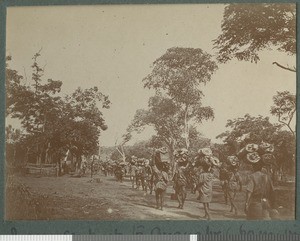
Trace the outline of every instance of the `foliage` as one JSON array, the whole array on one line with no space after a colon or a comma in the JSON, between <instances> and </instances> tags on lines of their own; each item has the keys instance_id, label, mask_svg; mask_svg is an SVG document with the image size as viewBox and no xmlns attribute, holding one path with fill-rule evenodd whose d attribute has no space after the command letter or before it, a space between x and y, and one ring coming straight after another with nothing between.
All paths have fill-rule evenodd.
<instances>
[{"instance_id":1,"label":"foliage","mask_svg":"<svg viewBox=\"0 0 300 241\"><path fill-rule=\"evenodd\" d=\"M157 134L156 138L159 142L163 142L169 149L172 154L174 149L177 142L180 138L184 124L182 119L178 118L178 113L180 110L179 108L172 99L164 97L158 94L149 99L148 106L147 110L143 109L137 110L133 120L129 128L131 131L135 131L139 132L143 131L146 126L152 126Z\"/></svg>"},{"instance_id":2,"label":"foliage","mask_svg":"<svg viewBox=\"0 0 300 241\"><path fill-rule=\"evenodd\" d=\"M127 161L129 161L133 155L137 157L138 158L145 158L150 159L152 153L149 147L149 141L139 141L141 142L137 142L132 145L128 145L124 146L124 150L125 156ZM112 160L116 161L120 160L120 156L119 152L115 149L114 149L111 154L110 157Z\"/></svg>"},{"instance_id":3,"label":"foliage","mask_svg":"<svg viewBox=\"0 0 300 241\"><path fill-rule=\"evenodd\" d=\"M287 91L282 91L284 92L277 92L277 94L273 98L274 105L272 107L271 105L270 113L278 118L278 122L286 126L291 132L295 137L295 132L291 126L291 121L292 121L296 111L296 95L292 94L291 93Z\"/></svg>"},{"instance_id":4,"label":"foliage","mask_svg":"<svg viewBox=\"0 0 300 241\"><path fill-rule=\"evenodd\" d=\"M214 46L218 51L218 59L222 64L234 58L247 61L256 62L260 60L258 52L264 49L268 49L275 46L279 51L283 51L289 54L296 55L296 4L261 3L239 4L230 4L225 7L221 29L222 27L222 33L214 41Z\"/></svg>"},{"instance_id":5,"label":"foliage","mask_svg":"<svg viewBox=\"0 0 300 241\"><path fill-rule=\"evenodd\" d=\"M260 116L256 117L251 116L247 113L244 117L231 120L227 121L226 127L231 129L217 136L217 138L222 138L226 146L221 148L226 151L229 155L234 155L244 146L249 143L255 143L260 144L262 141L274 144L275 146L275 150L274 154L277 160L279 167L284 167L290 169L294 167L293 161L295 152L295 139L291 132L281 130L282 126L278 124L274 124L270 123L269 118Z\"/></svg>"},{"instance_id":6,"label":"foliage","mask_svg":"<svg viewBox=\"0 0 300 241\"><path fill-rule=\"evenodd\" d=\"M203 107L201 101L204 95L201 89L201 84L205 84L210 81L212 75L217 69L216 63L212 60L212 56L200 49L174 47L167 50L167 52L155 61L154 60L152 72L143 80L144 86L150 89L154 89L158 93L166 98L166 100L162 102L163 105L168 106L166 115L170 115L170 112L174 112L173 119L177 119L176 122L182 122L183 120L184 128L180 131L183 131L185 140L186 147L189 148L189 130L191 121L200 123L204 120L213 119L214 115L211 107ZM163 111L159 114L162 115Z\"/></svg>"},{"instance_id":7,"label":"foliage","mask_svg":"<svg viewBox=\"0 0 300 241\"><path fill-rule=\"evenodd\" d=\"M102 108L109 108L110 102L107 96L102 94L97 87L86 89L77 88L72 94L62 97L59 93L63 82L50 79L46 81L43 80L44 69L40 67L37 60L41 53L36 53L33 58L32 73L31 83L24 83L24 78L15 71L10 69L7 64L6 78L7 92L6 98L7 100L7 115L20 120L25 133L22 137L21 141L27 148L27 157L31 153L37 155L37 162L59 161L66 151L69 148L79 161L82 154L94 154L98 147L98 140L101 130L107 129L102 113L98 107L100 103ZM12 58L8 57L8 61Z\"/></svg>"}]
</instances>

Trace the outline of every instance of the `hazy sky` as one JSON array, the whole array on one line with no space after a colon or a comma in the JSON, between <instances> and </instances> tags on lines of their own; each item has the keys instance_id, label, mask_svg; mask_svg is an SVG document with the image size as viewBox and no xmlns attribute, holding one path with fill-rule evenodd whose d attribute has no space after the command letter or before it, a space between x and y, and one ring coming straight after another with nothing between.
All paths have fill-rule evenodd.
<instances>
[{"instance_id":1,"label":"hazy sky","mask_svg":"<svg viewBox=\"0 0 300 241\"><path fill-rule=\"evenodd\" d=\"M62 93L69 93L79 86L86 88L97 86L105 94L109 95L112 104L110 109L103 112L109 129L101 134L101 145L114 145L116 138L122 135L132 119L136 110L147 106L148 99L153 93L147 89L143 89L142 79L151 72L151 65L153 61L165 53L168 48L175 47L187 47L200 48L214 55L211 41L219 35L224 5L188 4L190 5L114 5L80 6L22 7L8 7L7 22L7 54L12 55L13 61L9 64L29 79L31 75L32 56L42 47L40 64L45 66L45 77L63 81ZM224 131L227 119L240 117L247 113L267 116L272 102L272 97L278 91L288 90L295 94L296 74L271 65L274 60L284 65L295 65L295 57L273 51L263 51L261 55L261 61L257 64L245 62L232 61L227 64L219 65L219 69L213 77L210 83L203 87L205 105L210 105L215 111L215 121L205 122L198 129L207 137L215 140L216 135ZM149 138L152 132L149 130L136 137L132 141Z\"/></svg>"}]
</instances>

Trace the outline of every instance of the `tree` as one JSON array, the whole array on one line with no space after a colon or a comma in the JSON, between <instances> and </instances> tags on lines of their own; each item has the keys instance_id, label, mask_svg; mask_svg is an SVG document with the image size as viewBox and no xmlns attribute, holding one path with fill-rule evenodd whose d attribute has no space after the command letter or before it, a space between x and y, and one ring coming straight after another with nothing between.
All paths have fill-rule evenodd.
<instances>
[{"instance_id":1,"label":"tree","mask_svg":"<svg viewBox=\"0 0 300 241\"><path fill-rule=\"evenodd\" d=\"M256 143L260 143L262 141L271 142L273 134L276 132L280 125L274 125L270 122L268 117L259 116L257 117L249 116L251 115L247 114L243 117L227 121L226 127L230 129L219 135L216 137L223 139L224 142L229 146L231 154L235 154L239 151L240 147L252 142Z\"/></svg>"},{"instance_id":2,"label":"tree","mask_svg":"<svg viewBox=\"0 0 300 241\"><path fill-rule=\"evenodd\" d=\"M180 108L176 105L172 99L164 97L160 94L156 94L156 95L150 98L148 104L148 109L141 109L137 110L131 124L128 129L132 132L135 131L139 133L143 131L147 125L153 127L157 134L156 137L156 142L163 143L168 147L171 157L173 152L174 151L178 141L180 138L184 127L184 123L182 119L177 117L180 110Z\"/></svg>"},{"instance_id":3,"label":"tree","mask_svg":"<svg viewBox=\"0 0 300 241\"><path fill-rule=\"evenodd\" d=\"M49 79L43 82L42 78L44 71L36 61L40 55L39 52L34 55L32 69L33 70L32 77L33 84L26 85L22 82L23 78L22 76L18 75L17 71L11 70L7 67L7 96L6 94L7 104L6 106L7 114L14 118L18 118L21 122L23 128L24 128L28 135L34 135L37 141L36 144L36 148L38 151L38 155L37 162L41 163L42 156L48 144L48 137L51 132L51 128L55 123L60 110L59 107L61 104L61 97L57 96L61 89L62 83L61 81L56 81ZM11 58L7 58L7 60L11 60Z\"/></svg>"},{"instance_id":4,"label":"tree","mask_svg":"<svg viewBox=\"0 0 300 241\"><path fill-rule=\"evenodd\" d=\"M269 118L261 116L255 117L246 114L244 117L238 118L232 120L228 120L226 126L230 129L216 137L224 139L225 147L221 148L226 151L227 155L234 155L244 146L249 143L255 143L260 144L262 141L274 144L275 148L274 154L276 158L278 166L281 168L284 167L288 170L292 170L296 164L293 161L293 156L295 153L295 139L291 132L281 130L282 125L270 123Z\"/></svg>"},{"instance_id":5,"label":"tree","mask_svg":"<svg viewBox=\"0 0 300 241\"><path fill-rule=\"evenodd\" d=\"M272 107L271 105L270 113L278 118L278 122L286 126L293 135L294 136L295 136L295 132L291 126L291 121L292 121L296 111L296 96L287 91L282 91L284 92L277 92L277 94L273 98L274 105Z\"/></svg>"},{"instance_id":6,"label":"tree","mask_svg":"<svg viewBox=\"0 0 300 241\"><path fill-rule=\"evenodd\" d=\"M107 129L103 116L99 108L109 108L110 102L107 96L101 93L97 87L86 89L77 88L72 94L63 98L59 94L63 82L50 79L46 81L43 80L44 69L40 67L37 60L41 53L36 53L33 58L34 62L32 66L33 71L31 83L24 83L22 76L18 75L17 71L11 70L7 65L7 93L6 97L7 101L7 114L14 118L18 118L21 122L22 127L25 131L23 140L23 144L28 147L26 156L28 157L30 153L34 153L37 157L37 163L59 161L68 149L76 156L78 167L80 164L82 155L94 154L98 147L98 139L101 131Z\"/></svg>"},{"instance_id":7,"label":"tree","mask_svg":"<svg viewBox=\"0 0 300 241\"><path fill-rule=\"evenodd\" d=\"M51 140L52 144L55 149L62 147L65 149L69 149L76 158L76 166L78 170L80 167L82 155L92 155L97 153L99 145L99 139L101 131L103 131L107 129L103 115L98 106L101 105L102 108L109 108L110 102L107 96L101 93L97 87L87 89L77 88L73 93L65 97L61 107L61 115L58 119L56 125L54 126Z\"/></svg>"},{"instance_id":8,"label":"tree","mask_svg":"<svg viewBox=\"0 0 300 241\"><path fill-rule=\"evenodd\" d=\"M296 4L261 3L239 4L228 4L225 8L221 27L223 32L213 41L214 45L218 52L218 62L225 63L234 58L241 60L250 61L256 63L260 60L259 56L259 52L264 49L269 49L273 47L280 51L283 51L291 55L296 55ZM275 61L272 63L288 71L296 72L296 67L291 68L284 66Z\"/></svg>"},{"instance_id":9,"label":"tree","mask_svg":"<svg viewBox=\"0 0 300 241\"><path fill-rule=\"evenodd\" d=\"M216 63L212 60L212 56L200 49L174 47L167 50L167 52L153 63L153 70L143 81L145 87L156 90L156 92L166 96L168 98L174 102L174 106L178 109L177 114L177 118L184 121L184 130L183 128L186 148L189 148L189 130L191 122L196 122L200 123L204 120L213 119L214 116L212 108L208 106L206 107L202 106L201 101L204 95L200 88L201 88L201 84L205 84L210 81L212 75L217 69Z\"/></svg>"},{"instance_id":10,"label":"tree","mask_svg":"<svg viewBox=\"0 0 300 241\"><path fill-rule=\"evenodd\" d=\"M131 138L132 136L130 132L128 132L122 136L122 139L120 143L118 143L118 139L116 139L115 146L115 147L117 151L121 156L124 163L126 160L126 155L125 151L124 146Z\"/></svg>"},{"instance_id":11,"label":"tree","mask_svg":"<svg viewBox=\"0 0 300 241\"><path fill-rule=\"evenodd\" d=\"M16 163L16 158L17 148L21 140L22 134L20 130L21 129L16 129L14 128L10 125L9 125L5 128L5 132L6 150L6 160L12 160L15 165Z\"/></svg>"}]
</instances>

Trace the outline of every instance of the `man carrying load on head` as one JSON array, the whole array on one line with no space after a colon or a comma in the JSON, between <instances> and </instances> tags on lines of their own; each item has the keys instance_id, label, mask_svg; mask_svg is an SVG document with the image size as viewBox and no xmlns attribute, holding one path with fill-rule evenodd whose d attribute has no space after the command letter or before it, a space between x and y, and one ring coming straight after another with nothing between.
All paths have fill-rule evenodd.
<instances>
[{"instance_id":1,"label":"man carrying load on head","mask_svg":"<svg viewBox=\"0 0 300 241\"><path fill-rule=\"evenodd\" d=\"M186 190L187 182L186 171L189 165L188 164L188 150L186 149L179 149L181 150L176 150L174 154L176 164L175 169L175 174L173 178L174 184L175 193L177 197L179 204L178 208L183 209L183 207L187 194Z\"/></svg>"}]
</instances>

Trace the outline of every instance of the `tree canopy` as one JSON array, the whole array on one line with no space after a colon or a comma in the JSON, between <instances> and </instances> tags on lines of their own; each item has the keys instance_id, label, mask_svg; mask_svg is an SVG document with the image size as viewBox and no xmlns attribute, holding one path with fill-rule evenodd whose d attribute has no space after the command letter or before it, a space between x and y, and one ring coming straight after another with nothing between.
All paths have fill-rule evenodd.
<instances>
[{"instance_id":1,"label":"tree canopy","mask_svg":"<svg viewBox=\"0 0 300 241\"><path fill-rule=\"evenodd\" d=\"M110 102L107 96L101 93L97 87L87 89L77 88L74 92L69 95L63 96L60 93L63 81L49 79L45 81L43 77L44 73L44 69L39 66L38 59L41 53L36 53L33 58L32 71L32 78L25 82L23 76L19 75L17 71L10 69L7 62L6 81L7 90L6 99L6 112L8 116L19 119L23 130L25 131L22 139L23 145L27 147L29 151L37 156L37 162L46 162L60 159L67 148L80 160L82 154L94 154L98 147L98 139L101 131L107 129L103 115L100 108L109 108ZM12 59L8 56L7 61Z\"/></svg>"},{"instance_id":2,"label":"tree canopy","mask_svg":"<svg viewBox=\"0 0 300 241\"><path fill-rule=\"evenodd\" d=\"M278 124L273 124L270 122L268 117L259 116L255 117L248 114L244 115L246 116L240 118L236 118L232 120L228 120L226 126L230 129L216 137L224 140L229 155L235 155L244 146L249 143L253 143L260 144L262 141L270 143L275 145L275 150L274 154L280 167L284 167L290 170L294 167L293 160L293 155L295 152L295 139L292 133L289 131L282 130L282 125Z\"/></svg>"},{"instance_id":3,"label":"tree canopy","mask_svg":"<svg viewBox=\"0 0 300 241\"><path fill-rule=\"evenodd\" d=\"M240 3L236 4L228 4L225 8L221 27L222 33L213 41L214 45L218 52L218 61L225 63L234 58L240 60L250 61L255 63L260 60L259 55L259 51L266 49L276 48L277 50L286 52L287 54L294 55L296 54L296 5L288 3L257 3L243 4ZM292 71L296 69L287 68Z\"/></svg>"},{"instance_id":4,"label":"tree canopy","mask_svg":"<svg viewBox=\"0 0 300 241\"><path fill-rule=\"evenodd\" d=\"M217 69L216 63L212 60L212 56L201 49L173 47L167 50L167 52L159 58L153 62L153 71L143 80L145 88L153 89L162 96L166 96L165 104L173 105L166 108L167 114L171 114L169 112L174 112L172 119L176 119L177 122L183 121L184 127L182 130L185 137L185 142L186 148L189 148L189 129L192 121L200 123L204 120L213 119L214 116L212 107L206 106L202 106L202 99L204 95L201 89L201 84L205 84L210 81L212 76ZM163 111L159 114L163 116Z\"/></svg>"},{"instance_id":5,"label":"tree canopy","mask_svg":"<svg viewBox=\"0 0 300 241\"><path fill-rule=\"evenodd\" d=\"M288 91L284 91L282 92L278 92L276 93L278 94L273 97L273 101L274 105L272 107L271 105L270 113L278 118L278 122L286 126L289 130L295 137L295 132L294 128L291 127L291 123L295 114L296 110L296 95L292 94Z\"/></svg>"}]
</instances>

